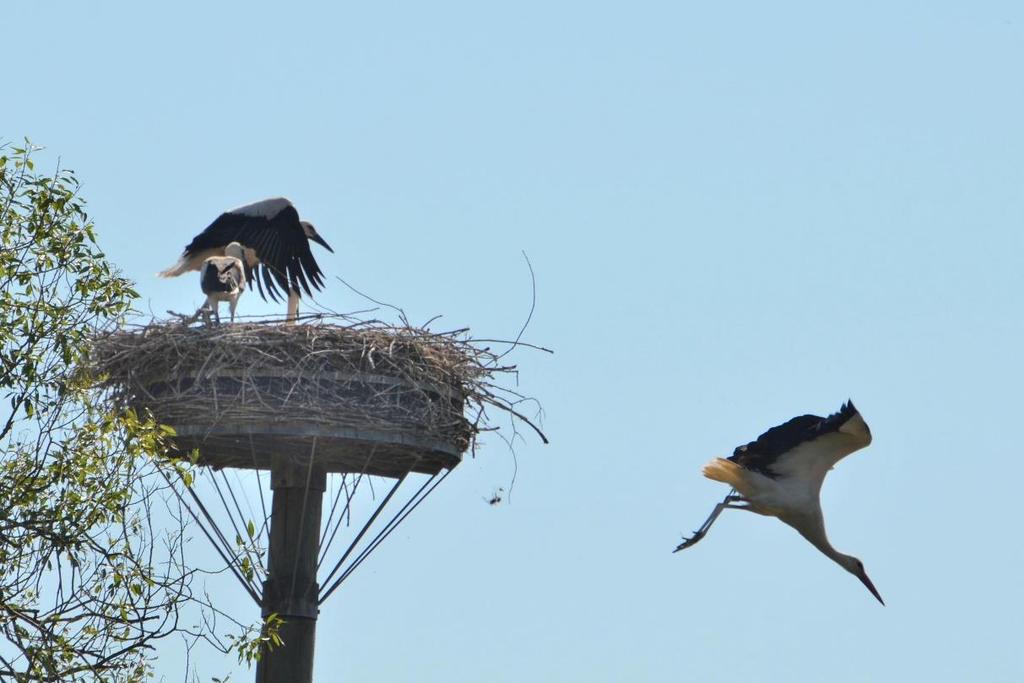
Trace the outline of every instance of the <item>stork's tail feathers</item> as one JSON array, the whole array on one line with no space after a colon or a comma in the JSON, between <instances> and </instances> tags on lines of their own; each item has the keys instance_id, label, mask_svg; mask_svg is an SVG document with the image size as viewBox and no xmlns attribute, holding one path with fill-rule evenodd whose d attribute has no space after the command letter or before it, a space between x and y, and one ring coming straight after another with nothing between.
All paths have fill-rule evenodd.
<instances>
[{"instance_id":1,"label":"stork's tail feathers","mask_svg":"<svg viewBox=\"0 0 1024 683\"><path fill-rule=\"evenodd\" d=\"M704 476L710 479L731 485L735 488L737 483L740 479L738 472L741 468L737 464L723 458L716 458L704 466L703 471Z\"/></svg>"},{"instance_id":2,"label":"stork's tail feathers","mask_svg":"<svg viewBox=\"0 0 1024 683\"><path fill-rule=\"evenodd\" d=\"M196 252L182 254L179 258L178 261L168 268L158 273L158 277L167 278L174 277L182 275L190 271L199 271L207 258L215 256L223 256L225 251L224 247L206 249Z\"/></svg>"},{"instance_id":3,"label":"stork's tail feathers","mask_svg":"<svg viewBox=\"0 0 1024 683\"><path fill-rule=\"evenodd\" d=\"M743 474L744 468L737 464L729 460L722 458L716 458L704 466L703 471L703 475L707 478L727 484L744 496L748 495L749 488L747 485L747 481Z\"/></svg>"},{"instance_id":4,"label":"stork's tail feathers","mask_svg":"<svg viewBox=\"0 0 1024 683\"><path fill-rule=\"evenodd\" d=\"M174 265L164 270L157 273L158 277L167 278L179 276L192 269L190 262L183 257L181 257Z\"/></svg>"}]
</instances>

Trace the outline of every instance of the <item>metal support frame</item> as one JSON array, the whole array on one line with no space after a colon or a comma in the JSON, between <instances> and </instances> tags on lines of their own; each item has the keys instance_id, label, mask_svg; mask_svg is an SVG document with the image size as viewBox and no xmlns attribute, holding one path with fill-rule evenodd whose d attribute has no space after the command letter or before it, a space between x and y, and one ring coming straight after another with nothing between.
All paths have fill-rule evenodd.
<instances>
[{"instance_id":1,"label":"metal support frame","mask_svg":"<svg viewBox=\"0 0 1024 683\"><path fill-rule=\"evenodd\" d=\"M210 512L190 485L184 486L196 509L187 504L185 497L167 473L163 473L175 493L241 584L261 607L263 618L276 614L283 622L278 631L283 644L263 651L256 670L256 683L312 683L316 624L320 607L362 563L453 471L447 469L427 477L403 503L393 500L408 478L408 472L397 477L325 577L323 588L317 581L318 571L355 498L355 485L346 498L336 521L332 524L341 494L335 500L321 539L321 518L326 487L326 470L316 457L315 440L309 457L298 459L289 455L275 454L269 457L272 497L265 577L260 598L259 588L246 568L245 561L255 567L259 562L249 547L233 548ZM223 483L229 489L226 496L214 477L212 483L236 534L240 539L245 522L240 503L225 478ZM387 517L381 517L392 502L399 509Z\"/></svg>"}]
</instances>

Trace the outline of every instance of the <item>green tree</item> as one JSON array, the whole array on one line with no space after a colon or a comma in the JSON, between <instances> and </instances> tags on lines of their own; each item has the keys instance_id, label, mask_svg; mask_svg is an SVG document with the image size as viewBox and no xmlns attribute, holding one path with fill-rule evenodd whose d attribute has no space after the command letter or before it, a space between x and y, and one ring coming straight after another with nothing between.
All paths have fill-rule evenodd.
<instances>
[{"instance_id":1,"label":"green tree","mask_svg":"<svg viewBox=\"0 0 1024 683\"><path fill-rule=\"evenodd\" d=\"M73 174L63 169L43 176L35 171L30 144L23 147L0 146L0 681L124 681L145 679L154 642L178 631L182 608L192 599L192 575L183 558L183 511L160 492L169 485L162 475L175 466L149 454L162 453L166 430L134 414L112 414L87 378L75 375L91 336L120 322L138 296L129 281L118 275L98 247ZM169 530L153 524L153 513L176 522Z\"/></svg>"}]
</instances>

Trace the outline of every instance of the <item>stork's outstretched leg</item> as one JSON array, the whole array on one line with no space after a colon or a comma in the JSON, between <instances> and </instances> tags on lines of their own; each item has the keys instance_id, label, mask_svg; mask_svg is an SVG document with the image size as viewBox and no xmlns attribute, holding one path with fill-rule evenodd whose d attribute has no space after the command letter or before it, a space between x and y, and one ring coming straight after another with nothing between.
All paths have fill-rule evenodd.
<instances>
[{"instance_id":1,"label":"stork's outstretched leg","mask_svg":"<svg viewBox=\"0 0 1024 683\"><path fill-rule=\"evenodd\" d=\"M724 509L732 508L737 509L745 509L745 506L735 504L744 501L743 497L737 494L733 488L721 503L717 504L710 516L692 536L683 540L683 542L672 552L676 552L690 547L695 544L703 538L711 526Z\"/></svg>"}]
</instances>

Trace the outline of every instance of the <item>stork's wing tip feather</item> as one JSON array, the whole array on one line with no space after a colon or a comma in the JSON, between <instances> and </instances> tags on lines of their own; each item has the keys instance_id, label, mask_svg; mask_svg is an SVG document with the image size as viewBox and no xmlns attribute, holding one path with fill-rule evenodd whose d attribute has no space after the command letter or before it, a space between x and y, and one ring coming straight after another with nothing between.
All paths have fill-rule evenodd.
<instances>
[{"instance_id":1,"label":"stork's wing tip feather","mask_svg":"<svg viewBox=\"0 0 1024 683\"><path fill-rule=\"evenodd\" d=\"M859 410L856 408L851 399L847 399L847 401L841 405L840 410L825 419L828 420L838 418L844 419L849 419L859 414Z\"/></svg>"},{"instance_id":2,"label":"stork's wing tip feather","mask_svg":"<svg viewBox=\"0 0 1024 683\"><path fill-rule=\"evenodd\" d=\"M860 412L853 404L852 400L848 400L841 408L839 412L826 419L824 423L832 423L840 431L856 437L861 441L861 448L868 445L873 441L870 429Z\"/></svg>"}]
</instances>

